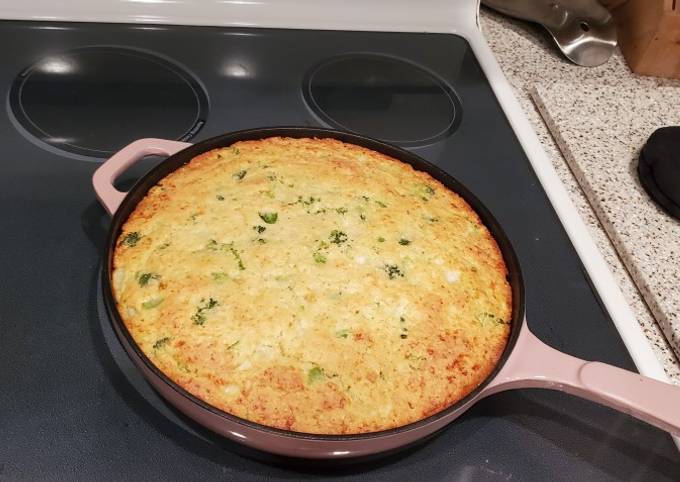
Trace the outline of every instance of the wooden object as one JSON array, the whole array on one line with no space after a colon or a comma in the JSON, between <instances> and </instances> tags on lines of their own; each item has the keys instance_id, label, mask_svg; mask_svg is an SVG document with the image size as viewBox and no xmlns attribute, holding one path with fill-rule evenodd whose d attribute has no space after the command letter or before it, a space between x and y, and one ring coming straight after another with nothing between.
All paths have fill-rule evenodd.
<instances>
[{"instance_id":1,"label":"wooden object","mask_svg":"<svg viewBox=\"0 0 680 482\"><path fill-rule=\"evenodd\" d=\"M617 24L618 43L631 70L637 74L680 79L680 0L629 0L615 8L612 12Z\"/></svg>"}]
</instances>

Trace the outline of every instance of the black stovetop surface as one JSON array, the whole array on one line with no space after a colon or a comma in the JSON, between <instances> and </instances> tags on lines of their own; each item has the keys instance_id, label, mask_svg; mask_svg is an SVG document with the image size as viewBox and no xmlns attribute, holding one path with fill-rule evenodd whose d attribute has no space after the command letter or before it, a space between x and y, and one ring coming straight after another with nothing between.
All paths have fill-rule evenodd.
<instances>
[{"instance_id":1,"label":"black stovetop surface","mask_svg":"<svg viewBox=\"0 0 680 482\"><path fill-rule=\"evenodd\" d=\"M447 132L427 142L404 143L463 182L490 208L507 231L523 266L527 292L527 315L531 329L548 344L574 355L635 369L616 330L603 309L577 257L465 40L452 35L265 30L0 22L0 88L8 100L0 124L3 157L0 161L0 227L0 435L0 479L211 479L221 477L239 479L337 477L373 480L567 480L606 479L677 480L680 473L679 457L669 435L603 407L556 392L533 390L506 392L481 401L432 440L394 456L342 467L286 461L239 450L235 444L212 436L184 419L179 423L159 410L158 401L136 388L135 375L124 371L98 314L98 275L108 218L94 197L90 179L99 162L82 154L60 153L47 132L41 142L21 126L9 95L19 73L47 56L86 46L111 46L141 49L185 68L206 91L210 110L195 140L242 128L279 125L323 125L324 116L309 109L302 87L309 70L326 59L348 53L360 60L324 70L316 96L339 118L384 135L434 128L452 112L457 116ZM64 94L73 85L48 76L37 76L32 89L55 88L54 92L26 100L43 114L61 133L85 134L110 129L105 118L112 103L99 108L63 106ZM131 131L124 121L106 141L114 144L164 133L162 108L143 104L151 91L148 86L115 99L155 121ZM420 66L417 75L390 86L389 79L403 76L399 66L382 65L374 77L363 72L369 52L383 54L383 64L405 59ZM437 89L428 84L427 78L444 86L451 105L435 113ZM70 72L58 63L49 68L67 77ZM367 102L353 101L351 93L354 86ZM142 166L128 174L126 184L143 170ZM173 110L183 115L191 105Z\"/></svg>"}]
</instances>

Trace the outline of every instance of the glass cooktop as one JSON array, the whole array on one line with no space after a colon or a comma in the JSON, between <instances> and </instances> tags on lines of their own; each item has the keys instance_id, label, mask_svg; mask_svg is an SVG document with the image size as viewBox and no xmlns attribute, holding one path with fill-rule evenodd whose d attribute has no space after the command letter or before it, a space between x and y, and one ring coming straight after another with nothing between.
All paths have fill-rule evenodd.
<instances>
[{"instance_id":1,"label":"glass cooktop","mask_svg":"<svg viewBox=\"0 0 680 482\"><path fill-rule=\"evenodd\" d=\"M5 207L0 215L0 434L0 478L17 479L237 479L338 477L371 480L566 480L603 479L677 480L680 468L677 450L667 434L604 407L555 392L528 389L497 394L482 401L426 443L393 455L342 466L288 460L252 452L209 433L165 405L128 363L100 312L99 267L108 220L91 187L91 175L103 159L135 138L150 136L199 140L237 129L281 125L321 125L363 133L405 146L451 173L476 193L504 226L522 263L527 292L527 316L532 330L550 345L577 356L634 369L634 365L600 301L465 40L454 35L7 22L0 22L0 39L6 47L0 54L0 87L7 98L0 126L3 156L0 162L0 199ZM119 184L124 188L159 159L149 159L129 171Z\"/></svg>"}]
</instances>

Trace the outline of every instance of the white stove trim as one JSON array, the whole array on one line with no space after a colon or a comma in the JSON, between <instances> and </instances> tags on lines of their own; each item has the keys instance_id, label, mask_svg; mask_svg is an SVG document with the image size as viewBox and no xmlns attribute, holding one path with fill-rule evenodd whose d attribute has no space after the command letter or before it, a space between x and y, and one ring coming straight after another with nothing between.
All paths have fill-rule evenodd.
<instances>
[{"instance_id":1,"label":"white stove trim","mask_svg":"<svg viewBox=\"0 0 680 482\"><path fill-rule=\"evenodd\" d=\"M364 1L318 0L67 0L58 3L53 0L26 0L22 2L4 2L0 7L0 18L14 20L120 23L166 25L188 25L272 28L443 33L452 33L462 36L468 41L489 81L495 94L588 273L640 373L662 381L670 381L645 336L642 329L573 203L519 103L485 39L479 27L479 0L423 0L419 1L379 0ZM680 437L674 437L676 443L680 448Z\"/></svg>"},{"instance_id":2,"label":"white stove trim","mask_svg":"<svg viewBox=\"0 0 680 482\"><path fill-rule=\"evenodd\" d=\"M293 28L327 30L397 31L410 32L458 32L457 25L465 29L471 20L478 17L479 0L265 0L64 0L57 2L50 0L26 0L18 2L3 2L0 6L0 18L12 20L65 21L144 24L188 25L275 28Z\"/></svg>"}]
</instances>

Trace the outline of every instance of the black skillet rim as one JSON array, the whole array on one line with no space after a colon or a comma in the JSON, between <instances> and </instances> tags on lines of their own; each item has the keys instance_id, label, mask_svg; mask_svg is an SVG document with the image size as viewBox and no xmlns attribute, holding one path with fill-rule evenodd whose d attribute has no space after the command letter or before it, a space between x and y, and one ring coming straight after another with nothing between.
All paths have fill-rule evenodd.
<instances>
[{"instance_id":1,"label":"black skillet rim","mask_svg":"<svg viewBox=\"0 0 680 482\"><path fill-rule=\"evenodd\" d=\"M329 441L352 441L377 439L419 429L443 418L476 397L495 377L505 364L514 348L524 322L525 304L525 291L519 261L508 238L498 222L480 200L452 176L414 153L366 136L331 129L306 127L273 127L248 129L220 135L194 144L172 155L152 169L134 184L113 215L107 237L106 247L107 252L102 271L102 291L109 319L120 342L127 342L150 371L176 392L203 409L232 422L257 430L294 439ZM111 284L112 263L115 244L123 224L150 188L163 178L195 157L212 149L226 147L238 141L263 139L277 136L299 138L331 138L371 149L411 165L414 169L426 172L463 198L479 216L498 244L508 270L508 279L511 286L513 299L511 330L507 344L494 369L479 386L460 400L443 410L425 418L409 424L386 430L359 434L337 435L315 434L278 429L246 420L219 409L193 395L170 379L147 357L134 340L117 311ZM126 339L121 341L119 333Z\"/></svg>"}]
</instances>

